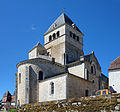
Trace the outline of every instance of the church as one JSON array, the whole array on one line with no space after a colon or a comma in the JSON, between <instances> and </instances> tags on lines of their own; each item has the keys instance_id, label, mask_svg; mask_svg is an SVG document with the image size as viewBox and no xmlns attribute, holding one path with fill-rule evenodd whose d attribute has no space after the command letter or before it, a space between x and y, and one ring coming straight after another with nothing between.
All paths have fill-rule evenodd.
<instances>
[{"instance_id":1,"label":"church","mask_svg":"<svg viewBox=\"0 0 120 112\"><path fill-rule=\"evenodd\" d=\"M93 51L89 54L88 55L84 55L83 46L83 41L84 35L73 21L64 13L62 13L49 28L45 33L44 36L44 46L42 45L38 42L29 52L29 59L22 61L17 64L17 68L18 70L16 74L16 105L20 105L32 103L60 100L62 100L70 98L77 98L87 96L95 95L95 91L102 89L107 88L108 80L106 76L101 73L101 67Z\"/></svg>"}]
</instances>

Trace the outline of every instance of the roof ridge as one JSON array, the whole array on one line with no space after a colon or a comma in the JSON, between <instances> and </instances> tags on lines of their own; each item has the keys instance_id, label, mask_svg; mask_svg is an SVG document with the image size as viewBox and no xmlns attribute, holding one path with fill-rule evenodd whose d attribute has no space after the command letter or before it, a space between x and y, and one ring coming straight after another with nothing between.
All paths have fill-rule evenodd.
<instances>
[{"instance_id":1,"label":"roof ridge","mask_svg":"<svg viewBox=\"0 0 120 112\"><path fill-rule=\"evenodd\" d=\"M116 62L120 57L119 55L113 62L111 62L112 65L115 61L116 64Z\"/></svg>"}]
</instances>

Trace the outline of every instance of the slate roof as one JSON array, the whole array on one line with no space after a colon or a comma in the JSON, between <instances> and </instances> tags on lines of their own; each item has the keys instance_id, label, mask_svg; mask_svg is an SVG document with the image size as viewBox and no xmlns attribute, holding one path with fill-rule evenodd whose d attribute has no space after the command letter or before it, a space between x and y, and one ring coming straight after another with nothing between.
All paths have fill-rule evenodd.
<instances>
[{"instance_id":1,"label":"slate roof","mask_svg":"<svg viewBox=\"0 0 120 112\"><path fill-rule=\"evenodd\" d=\"M39 49L44 50L46 50L44 46L42 44L41 45L39 41L29 52L30 52L37 47L39 47Z\"/></svg>"},{"instance_id":2,"label":"slate roof","mask_svg":"<svg viewBox=\"0 0 120 112\"><path fill-rule=\"evenodd\" d=\"M62 13L55 21L49 28L45 33L44 35L53 30L56 28L57 28L62 25L66 23L67 24L71 26L75 23L64 13ZM82 33L76 25L75 29L80 32Z\"/></svg>"},{"instance_id":3,"label":"slate roof","mask_svg":"<svg viewBox=\"0 0 120 112\"><path fill-rule=\"evenodd\" d=\"M120 56L117 58L112 62L110 64L109 70L120 69Z\"/></svg>"}]
</instances>

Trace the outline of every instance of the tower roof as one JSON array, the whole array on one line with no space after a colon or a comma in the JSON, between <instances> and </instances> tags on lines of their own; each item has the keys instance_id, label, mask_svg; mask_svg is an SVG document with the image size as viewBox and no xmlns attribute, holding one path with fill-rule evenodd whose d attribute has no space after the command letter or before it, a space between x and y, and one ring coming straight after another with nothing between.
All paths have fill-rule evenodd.
<instances>
[{"instance_id":1,"label":"tower roof","mask_svg":"<svg viewBox=\"0 0 120 112\"><path fill-rule=\"evenodd\" d=\"M29 51L30 53L33 49L38 48L41 50L45 50L45 47L41 44L39 42Z\"/></svg>"},{"instance_id":2,"label":"tower roof","mask_svg":"<svg viewBox=\"0 0 120 112\"><path fill-rule=\"evenodd\" d=\"M120 69L120 56L117 58L112 62L110 64L109 70L118 69Z\"/></svg>"},{"instance_id":3,"label":"tower roof","mask_svg":"<svg viewBox=\"0 0 120 112\"><path fill-rule=\"evenodd\" d=\"M49 28L45 33L44 35L57 28L62 25L66 23L67 24L73 27L73 25L75 25L75 29L80 32L82 33L79 29L69 17L64 13L62 13L55 21Z\"/></svg>"}]
</instances>

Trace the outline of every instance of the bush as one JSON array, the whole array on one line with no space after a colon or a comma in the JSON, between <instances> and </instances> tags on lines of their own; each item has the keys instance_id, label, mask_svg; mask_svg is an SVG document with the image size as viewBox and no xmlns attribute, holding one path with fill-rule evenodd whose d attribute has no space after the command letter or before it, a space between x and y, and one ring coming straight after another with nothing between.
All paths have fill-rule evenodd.
<instances>
[{"instance_id":1,"label":"bush","mask_svg":"<svg viewBox=\"0 0 120 112\"><path fill-rule=\"evenodd\" d=\"M17 109L10 109L9 112L17 112Z\"/></svg>"},{"instance_id":2,"label":"bush","mask_svg":"<svg viewBox=\"0 0 120 112\"><path fill-rule=\"evenodd\" d=\"M74 98L62 101L46 102L42 103L41 105L37 104L32 105L30 104L25 105L21 107L20 112L54 112L52 111L57 112L67 112L65 111L72 112L76 112L74 111L79 112L101 112L101 110L106 110L106 112L110 112L111 110L115 110L115 106L117 105L117 98L115 97L107 98L104 96L97 96L94 98L89 97L81 98L74 99L76 98Z\"/></svg>"}]
</instances>

